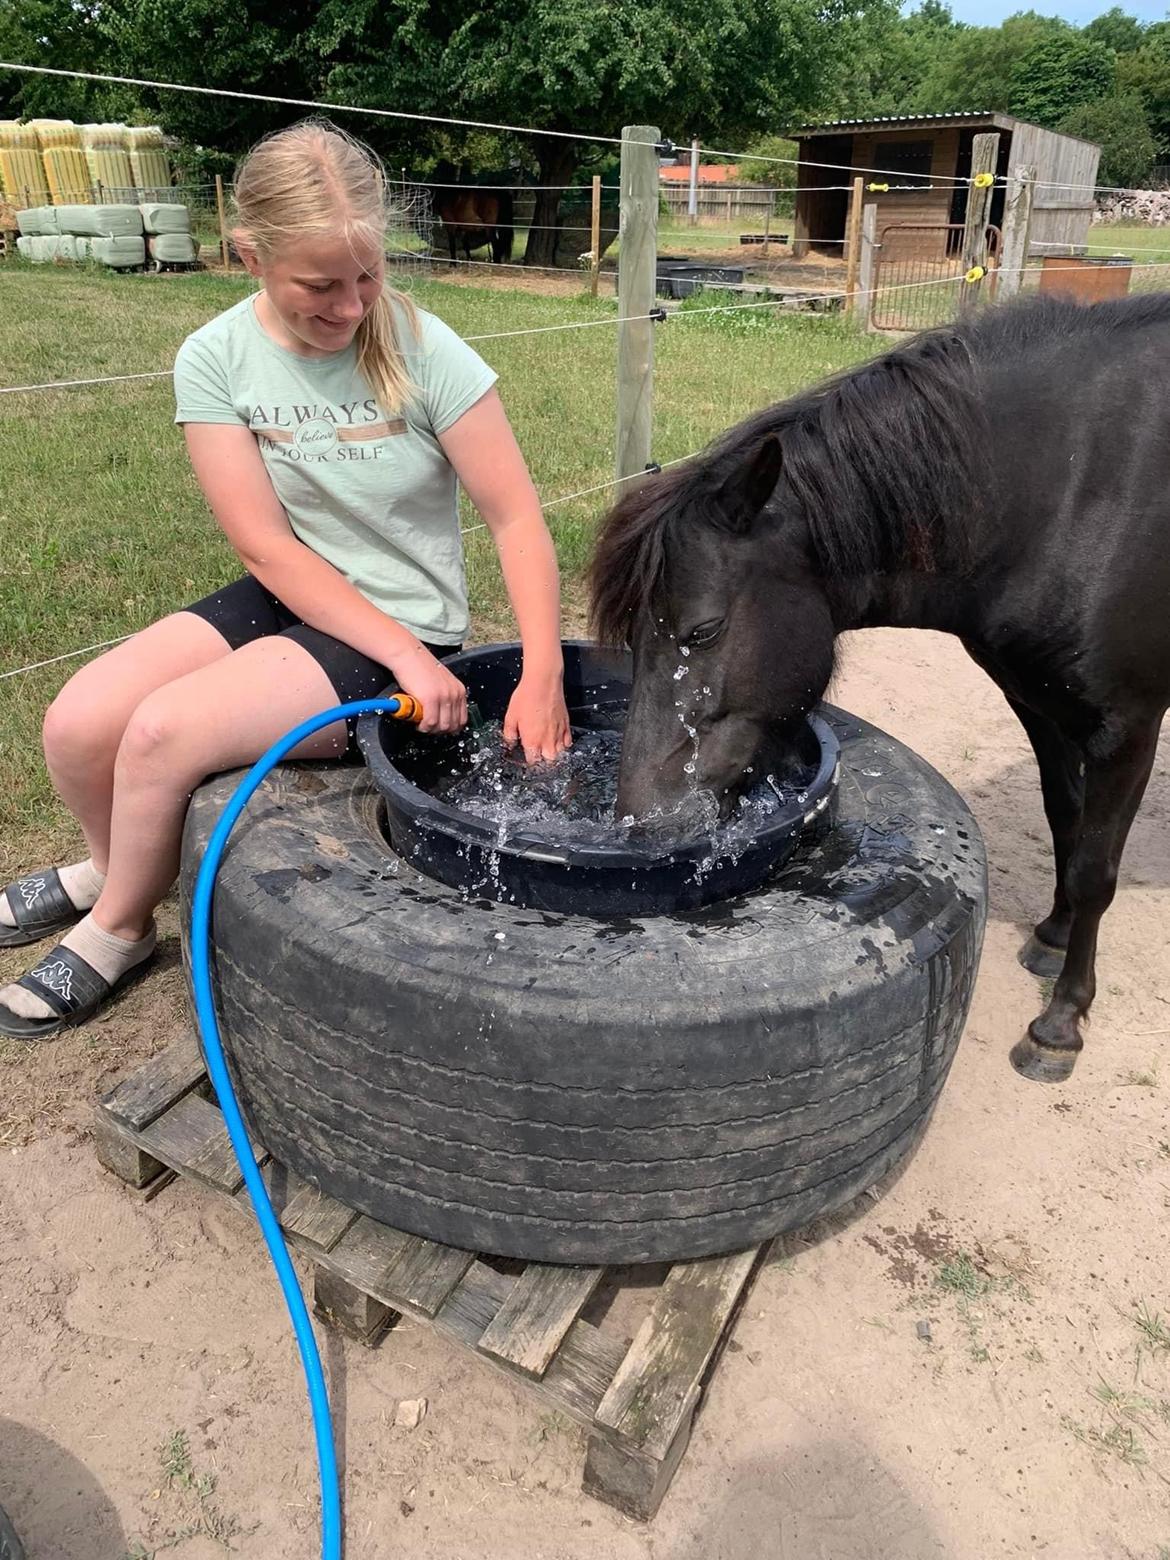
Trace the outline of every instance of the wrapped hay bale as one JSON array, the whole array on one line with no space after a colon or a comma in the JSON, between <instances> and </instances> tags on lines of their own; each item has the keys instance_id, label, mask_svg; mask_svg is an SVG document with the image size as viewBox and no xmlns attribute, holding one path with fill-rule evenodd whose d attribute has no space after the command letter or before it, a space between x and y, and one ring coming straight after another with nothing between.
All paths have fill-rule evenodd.
<instances>
[{"instance_id":1,"label":"wrapped hay bale","mask_svg":"<svg viewBox=\"0 0 1170 1560\"><path fill-rule=\"evenodd\" d=\"M16 217L19 230L23 236L34 237L58 234L60 229L57 210L51 206L40 206L16 211Z\"/></svg>"},{"instance_id":2,"label":"wrapped hay bale","mask_svg":"<svg viewBox=\"0 0 1170 1560\"><path fill-rule=\"evenodd\" d=\"M33 202L48 204L50 197L38 137L32 127L13 121L0 121L0 186L16 205L28 205Z\"/></svg>"},{"instance_id":3,"label":"wrapped hay bale","mask_svg":"<svg viewBox=\"0 0 1170 1560\"><path fill-rule=\"evenodd\" d=\"M190 233L160 233L151 236L148 241L149 254L159 264L189 264L197 260L197 250Z\"/></svg>"},{"instance_id":4,"label":"wrapped hay bale","mask_svg":"<svg viewBox=\"0 0 1170 1560\"><path fill-rule=\"evenodd\" d=\"M92 258L115 269L141 268L145 262L145 242L141 236L120 235L93 238L90 247Z\"/></svg>"},{"instance_id":5,"label":"wrapped hay bale","mask_svg":"<svg viewBox=\"0 0 1170 1560\"><path fill-rule=\"evenodd\" d=\"M23 236L17 237L16 246L19 254L30 261L34 258L32 246L34 242L33 237Z\"/></svg>"},{"instance_id":6,"label":"wrapped hay bale","mask_svg":"<svg viewBox=\"0 0 1170 1560\"><path fill-rule=\"evenodd\" d=\"M140 236L142 232L142 217L136 205L95 205L91 206L66 206L57 208L59 230L90 236L105 237Z\"/></svg>"},{"instance_id":7,"label":"wrapped hay bale","mask_svg":"<svg viewBox=\"0 0 1170 1560\"><path fill-rule=\"evenodd\" d=\"M187 206L177 203L146 202L139 205L144 230L148 234L178 234L190 232L190 214Z\"/></svg>"},{"instance_id":8,"label":"wrapped hay bale","mask_svg":"<svg viewBox=\"0 0 1170 1560\"><path fill-rule=\"evenodd\" d=\"M157 126L130 127L128 133L130 162L135 185L142 197L161 201L166 199L166 192L171 188L171 171L161 128Z\"/></svg>"},{"instance_id":9,"label":"wrapped hay bale","mask_svg":"<svg viewBox=\"0 0 1170 1560\"><path fill-rule=\"evenodd\" d=\"M55 238L56 250L53 258L58 261L74 262L78 259L76 246L77 241L73 235L63 234Z\"/></svg>"},{"instance_id":10,"label":"wrapped hay bale","mask_svg":"<svg viewBox=\"0 0 1170 1560\"><path fill-rule=\"evenodd\" d=\"M27 246L21 251L32 261L39 264L48 263L57 258L57 247L60 241L59 235L47 236L38 235L27 238L22 242Z\"/></svg>"},{"instance_id":11,"label":"wrapped hay bale","mask_svg":"<svg viewBox=\"0 0 1170 1560\"><path fill-rule=\"evenodd\" d=\"M53 204L87 203L92 200L89 172L81 145L80 132L72 120L31 120L28 127L36 132L41 149L41 156Z\"/></svg>"},{"instance_id":12,"label":"wrapped hay bale","mask_svg":"<svg viewBox=\"0 0 1170 1560\"><path fill-rule=\"evenodd\" d=\"M86 237L76 236L73 240L76 252L76 258L78 262L87 262L91 257L91 250L92 240Z\"/></svg>"},{"instance_id":13,"label":"wrapped hay bale","mask_svg":"<svg viewBox=\"0 0 1170 1560\"><path fill-rule=\"evenodd\" d=\"M121 123L85 124L80 128L80 138L91 182L102 189L103 194L119 200L132 200L137 193L130 157L130 145L127 127Z\"/></svg>"}]
</instances>

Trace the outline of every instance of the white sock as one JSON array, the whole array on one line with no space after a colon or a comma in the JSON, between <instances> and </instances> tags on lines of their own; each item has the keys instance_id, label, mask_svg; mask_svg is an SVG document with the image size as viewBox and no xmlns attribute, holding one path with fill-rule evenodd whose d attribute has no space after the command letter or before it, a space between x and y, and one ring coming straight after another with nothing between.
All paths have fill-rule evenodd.
<instances>
[{"instance_id":1,"label":"white sock","mask_svg":"<svg viewBox=\"0 0 1170 1560\"><path fill-rule=\"evenodd\" d=\"M105 882L105 875L98 871L91 859L58 868L63 889L78 910L89 911L97 901ZM12 928L16 923L7 896L0 891L0 924Z\"/></svg>"},{"instance_id":2,"label":"white sock","mask_svg":"<svg viewBox=\"0 0 1170 1560\"><path fill-rule=\"evenodd\" d=\"M144 938L136 940L121 939L99 927L90 914L62 938L60 946L68 948L77 954L112 985L125 974L151 956L157 942L157 931L153 924ZM55 1011L26 988L13 984L0 991L0 1003L15 1015L34 1020L55 1017Z\"/></svg>"}]
</instances>

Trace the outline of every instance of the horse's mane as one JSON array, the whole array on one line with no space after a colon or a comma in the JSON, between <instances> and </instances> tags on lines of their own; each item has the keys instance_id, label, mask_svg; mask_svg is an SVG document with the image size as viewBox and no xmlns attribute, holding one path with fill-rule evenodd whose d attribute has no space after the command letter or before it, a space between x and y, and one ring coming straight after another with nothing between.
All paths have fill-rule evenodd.
<instances>
[{"instance_id":1,"label":"horse's mane","mask_svg":"<svg viewBox=\"0 0 1170 1560\"><path fill-rule=\"evenodd\" d=\"M667 550L698 526L732 529L744 519L727 513L720 495L771 436L779 442L782 463L773 502L788 514L795 508L807 524L822 572L833 579L899 571L946 571L963 566L966 538L987 488L988 428L978 373L979 365L1086 332L1111 333L1170 320L1170 295L1155 294L1086 307L1066 299L1039 295L927 333L737 425L700 455L628 493L610 510L600 532L590 575L594 624L603 641L622 643L637 615L653 609L660 591Z\"/></svg>"}]
</instances>

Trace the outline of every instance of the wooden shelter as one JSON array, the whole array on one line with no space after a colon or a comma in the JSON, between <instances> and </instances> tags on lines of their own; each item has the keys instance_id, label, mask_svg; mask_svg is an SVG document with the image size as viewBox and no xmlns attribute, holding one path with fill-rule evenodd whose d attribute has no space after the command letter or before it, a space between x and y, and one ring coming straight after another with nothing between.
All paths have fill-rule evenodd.
<instances>
[{"instance_id":1,"label":"wooden shelter","mask_svg":"<svg viewBox=\"0 0 1170 1560\"><path fill-rule=\"evenodd\" d=\"M1077 247L1087 241L1101 148L1084 140L1050 131L1000 112L965 112L837 122L790 132L800 146L793 240L798 257L811 248L841 257L845 246L852 170L865 179L865 202L878 205L878 231L894 225L920 235L915 245L922 253L943 257L957 247L955 235L965 220L974 137L981 133L999 133L997 173L1001 179L1020 166L1036 168L1030 235L1032 244L1046 252L1055 246ZM997 182L991 203L990 224L999 227L1006 197L1003 182Z\"/></svg>"}]
</instances>

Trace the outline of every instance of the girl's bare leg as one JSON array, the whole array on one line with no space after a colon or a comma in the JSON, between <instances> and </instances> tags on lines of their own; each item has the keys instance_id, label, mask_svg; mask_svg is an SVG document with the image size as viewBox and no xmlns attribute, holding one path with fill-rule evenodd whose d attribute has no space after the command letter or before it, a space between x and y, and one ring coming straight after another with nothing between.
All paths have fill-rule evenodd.
<instances>
[{"instance_id":1,"label":"girl's bare leg","mask_svg":"<svg viewBox=\"0 0 1170 1560\"><path fill-rule=\"evenodd\" d=\"M115 758L130 716L146 696L172 680L230 653L228 644L216 629L194 614L182 612L167 617L79 670L65 685L47 711L42 728L46 764L58 794L81 825L90 859L59 867L62 888L79 909L88 909L97 897L107 865ZM0 895L0 924L12 926L16 922L6 896Z\"/></svg>"},{"instance_id":2,"label":"girl's bare leg","mask_svg":"<svg viewBox=\"0 0 1170 1560\"><path fill-rule=\"evenodd\" d=\"M336 694L323 669L302 646L279 635L258 640L203 669L179 678L145 698L129 720L116 761L108 876L93 916L100 928L125 939L142 937L150 926L154 910L177 877L182 824L192 792L205 776L252 762L296 723L338 702ZM345 751L346 733L343 726L327 728L297 750L294 757L334 757Z\"/></svg>"},{"instance_id":3,"label":"girl's bare leg","mask_svg":"<svg viewBox=\"0 0 1170 1560\"><path fill-rule=\"evenodd\" d=\"M303 647L280 636L263 638L155 689L145 697L127 720L115 762L106 881L92 912L62 939L62 946L77 954L111 985L150 955L154 944L153 912L178 874L182 825L191 794L205 776L251 762L293 725L338 701L327 674ZM0 992L0 1006L26 1020L50 1019L49 1005L26 989L11 985ZM345 749L346 731L340 723L316 734L291 755L298 758L335 757Z\"/></svg>"},{"instance_id":4,"label":"girl's bare leg","mask_svg":"<svg viewBox=\"0 0 1170 1560\"><path fill-rule=\"evenodd\" d=\"M231 654L227 643L217 629L193 613L180 612L167 617L81 669L63 688L47 711L42 731L46 763L59 796L80 824L96 868L103 874L107 869L115 759L130 717L147 696L170 682Z\"/></svg>"}]
</instances>

